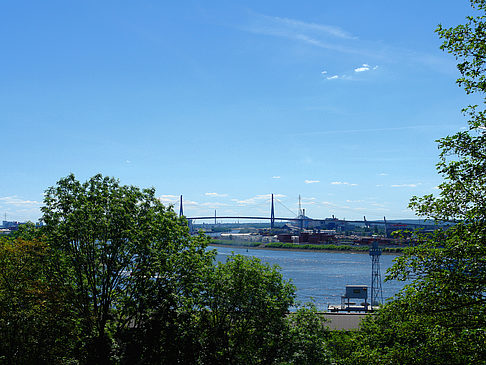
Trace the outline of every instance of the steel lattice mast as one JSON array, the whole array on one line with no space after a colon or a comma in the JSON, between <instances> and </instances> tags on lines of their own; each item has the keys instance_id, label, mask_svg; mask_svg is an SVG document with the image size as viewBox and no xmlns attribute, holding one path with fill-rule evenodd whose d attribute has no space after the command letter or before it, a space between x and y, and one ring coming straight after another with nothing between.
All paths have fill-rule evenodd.
<instances>
[{"instance_id":1,"label":"steel lattice mast","mask_svg":"<svg viewBox=\"0 0 486 365\"><path fill-rule=\"evenodd\" d=\"M370 249L369 254L372 260L372 268L371 291L371 306L377 306L383 304L383 299L381 279L380 268L380 258L382 251L379 247L377 241L374 241Z\"/></svg>"}]
</instances>

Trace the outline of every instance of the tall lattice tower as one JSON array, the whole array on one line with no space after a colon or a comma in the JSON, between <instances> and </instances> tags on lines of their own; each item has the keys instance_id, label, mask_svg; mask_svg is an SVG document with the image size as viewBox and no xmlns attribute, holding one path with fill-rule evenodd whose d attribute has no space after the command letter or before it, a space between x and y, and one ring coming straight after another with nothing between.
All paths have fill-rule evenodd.
<instances>
[{"instance_id":1,"label":"tall lattice tower","mask_svg":"<svg viewBox=\"0 0 486 365\"><path fill-rule=\"evenodd\" d=\"M383 299L381 278L380 269L380 258L382 251L379 247L377 241L374 241L370 249L369 254L372 260L372 267L371 290L371 306L377 306L383 304Z\"/></svg>"}]
</instances>

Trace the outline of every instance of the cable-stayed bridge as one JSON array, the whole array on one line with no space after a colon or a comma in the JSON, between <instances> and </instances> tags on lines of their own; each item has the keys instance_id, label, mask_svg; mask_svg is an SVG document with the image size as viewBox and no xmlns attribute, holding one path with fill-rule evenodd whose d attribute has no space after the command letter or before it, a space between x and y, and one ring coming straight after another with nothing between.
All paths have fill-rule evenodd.
<instances>
[{"instance_id":1,"label":"cable-stayed bridge","mask_svg":"<svg viewBox=\"0 0 486 365\"><path fill-rule=\"evenodd\" d=\"M301 229L307 226L309 222L326 223L332 222L337 223L347 223L362 224L368 227L377 225L384 226L386 234L388 228L395 229L401 228L401 229L409 227L414 229L431 226L418 223L407 223L387 222L386 217L378 221L368 221L364 215L363 220L341 220L333 217L331 218L310 218L305 215L305 209L301 208L300 195L299 198L299 211L297 214L284 205L281 201L274 197L274 194L271 194L270 205L270 216L226 215L217 215L217 211L215 210L213 215L186 217L189 221L206 220L214 220L214 224L217 224L218 219L254 220L269 221L270 223L270 228L274 228L276 221L298 222ZM291 213L294 217L275 217L275 202L279 203ZM184 217L183 200L183 196L181 195L179 200L171 204L173 207L179 206L179 215Z\"/></svg>"}]
</instances>

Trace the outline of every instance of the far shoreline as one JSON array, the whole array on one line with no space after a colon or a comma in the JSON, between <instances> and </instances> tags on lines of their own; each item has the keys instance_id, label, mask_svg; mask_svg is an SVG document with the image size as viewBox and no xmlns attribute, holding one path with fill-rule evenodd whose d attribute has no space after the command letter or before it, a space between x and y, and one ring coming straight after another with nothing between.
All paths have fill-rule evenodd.
<instances>
[{"instance_id":1,"label":"far shoreline","mask_svg":"<svg viewBox=\"0 0 486 365\"><path fill-rule=\"evenodd\" d=\"M222 244L210 242L207 246L218 247L232 248L247 249L268 250L279 251L311 252L320 253L341 253L364 254L369 254L369 251L357 250L348 249L346 250L319 249L299 248L284 248L268 247L260 245L258 246L249 246L236 244L232 245L228 244ZM403 252L382 252L382 255L393 255L397 256L403 254Z\"/></svg>"}]
</instances>

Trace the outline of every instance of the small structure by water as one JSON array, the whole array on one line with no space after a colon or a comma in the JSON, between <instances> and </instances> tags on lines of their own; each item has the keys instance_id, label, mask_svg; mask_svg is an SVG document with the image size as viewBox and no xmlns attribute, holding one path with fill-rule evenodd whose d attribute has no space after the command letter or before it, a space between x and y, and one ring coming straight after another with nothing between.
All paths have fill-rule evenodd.
<instances>
[{"instance_id":1,"label":"small structure by water","mask_svg":"<svg viewBox=\"0 0 486 365\"><path fill-rule=\"evenodd\" d=\"M334 312L367 312L373 308L370 305L367 301L368 297L368 285L346 285L345 294L341 298L341 306L330 305L328 308L329 311Z\"/></svg>"},{"instance_id":2,"label":"small structure by water","mask_svg":"<svg viewBox=\"0 0 486 365\"><path fill-rule=\"evenodd\" d=\"M383 303L383 299L380 270L380 262L381 250L378 245L378 241L374 241L372 246L370 249L369 254L372 259L371 291L371 305L367 302L368 296L368 286L364 285L346 285L346 292L341 298L341 306L329 306L328 310L332 312L367 312L373 310L373 306L378 306ZM350 299L357 300L357 302L351 302Z\"/></svg>"}]
</instances>

